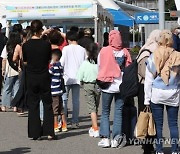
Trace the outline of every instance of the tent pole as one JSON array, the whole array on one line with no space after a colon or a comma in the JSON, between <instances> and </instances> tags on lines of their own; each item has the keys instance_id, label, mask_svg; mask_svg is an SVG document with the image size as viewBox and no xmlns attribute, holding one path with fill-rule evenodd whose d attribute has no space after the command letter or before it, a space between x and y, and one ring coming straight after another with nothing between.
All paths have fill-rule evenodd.
<instances>
[{"instance_id":1,"label":"tent pole","mask_svg":"<svg viewBox=\"0 0 180 154\"><path fill-rule=\"evenodd\" d=\"M133 48L135 45L135 23L133 21Z\"/></svg>"},{"instance_id":2,"label":"tent pole","mask_svg":"<svg viewBox=\"0 0 180 154\"><path fill-rule=\"evenodd\" d=\"M10 25L10 21L8 19L6 22L6 37L8 38L9 37L10 29L9 30Z\"/></svg>"},{"instance_id":3,"label":"tent pole","mask_svg":"<svg viewBox=\"0 0 180 154\"><path fill-rule=\"evenodd\" d=\"M95 35L95 41L97 44L98 40L98 19L99 18L95 17L94 21Z\"/></svg>"}]
</instances>

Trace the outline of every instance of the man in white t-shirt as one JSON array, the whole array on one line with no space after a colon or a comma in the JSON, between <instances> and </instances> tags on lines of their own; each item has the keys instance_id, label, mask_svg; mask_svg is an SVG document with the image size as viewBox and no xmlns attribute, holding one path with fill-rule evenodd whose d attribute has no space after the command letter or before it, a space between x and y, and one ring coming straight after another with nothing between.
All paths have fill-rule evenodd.
<instances>
[{"instance_id":1,"label":"man in white t-shirt","mask_svg":"<svg viewBox=\"0 0 180 154\"><path fill-rule=\"evenodd\" d=\"M11 106L12 95L13 96L15 96L19 88L19 73L12 68L11 67L9 64L9 63L7 59L8 54L7 53L6 46L5 46L2 52L1 57L2 59L3 57L2 64L2 74L4 78L4 83L2 97L2 111L6 111L6 108ZM16 111L16 108L14 108L14 111Z\"/></svg>"},{"instance_id":2,"label":"man in white t-shirt","mask_svg":"<svg viewBox=\"0 0 180 154\"><path fill-rule=\"evenodd\" d=\"M78 128L79 124L79 118L78 120L79 114L79 105L80 87L80 81L78 81L77 77L77 73L80 66L85 59L86 57L86 50L77 43L78 38L78 34L75 32L69 31L66 36L68 41L69 45L63 48L61 60L60 59L61 64L64 68L64 77L66 88L66 92L63 96L63 101L65 113L67 114L67 104L69 91L72 90L72 102L73 106L72 117L72 128Z\"/></svg>"}]
</instances>

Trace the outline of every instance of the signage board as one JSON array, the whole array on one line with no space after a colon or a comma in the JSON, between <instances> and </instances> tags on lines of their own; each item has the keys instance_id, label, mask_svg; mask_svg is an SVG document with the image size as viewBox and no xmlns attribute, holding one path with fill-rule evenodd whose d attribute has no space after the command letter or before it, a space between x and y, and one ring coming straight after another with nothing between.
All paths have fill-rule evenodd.
<instances>
[{"instance_id":1,"label":"signage board","mask_svg":"<svg viewBox=\"0 0 180 154\"><path fill-rule=\"evenodd\" d=\"M136 13L135 16L135 22L138 24L148 24L152 23L153 24L157 23L158 25L159 21L159 13L157 12L144 12L142 13Z\"/></svg>"},{"instance_id":2,"label":"signage board","mask_svg":"<svg viewBox=\"0 0 180 154\"><path fill-rule=\"evenodd\" d=\"M49 5L42 4L24 5L18 5L12 4L14 5L9 5L5 6L6 8L6 19L11 20L19 20L44 19L62 19L67 18L65 19L72 18L88 18L93 16L93 5L92 3L82 4L79 3L75 4L47 4Z\"/></svg>"}]
</instances>

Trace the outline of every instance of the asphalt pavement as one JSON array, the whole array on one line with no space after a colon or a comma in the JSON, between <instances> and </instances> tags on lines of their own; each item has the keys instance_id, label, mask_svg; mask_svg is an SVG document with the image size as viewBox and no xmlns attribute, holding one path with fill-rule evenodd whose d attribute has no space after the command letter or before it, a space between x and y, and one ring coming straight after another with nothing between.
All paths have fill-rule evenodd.
<instances>
[{"instance_id":1,"label":"asphalt pavement","mask_svg":"<svg viewBox=\"0 0 180 154\"><path fill-rule=\"evenodd\" d=\"M80 128L76 130L70 130L65 133L61 132L58 136L58 140L54 141L48 141L44 140L40 141L35 141L28 139L27 134L27 115L22 116L20 117L15 113L11 111L4 113L0 112L0 154L57 154L101 154L142 154L143 152L140 146L127 146L121 149L113 149L109 148L104 149L97 146L97 144L100 139L96 138L92 138L88 136L88 131L91 126L91 122L84 99L84 95L82 90L81 94L80 115ZM168 130L166 117L165 116L164 136L167 137L170 135ZM165 150L165 154L170 154L170 150L169 145L164 145L166 146ZM71 112L71 98L68 104ZM112 105L112 114L113 116L113 103ZM100 114L101 112L101 106L100 108ZM112 115L110 120L112 121ZM71 113L69 116L71 117Z\"/></svg>"}]
</instances>

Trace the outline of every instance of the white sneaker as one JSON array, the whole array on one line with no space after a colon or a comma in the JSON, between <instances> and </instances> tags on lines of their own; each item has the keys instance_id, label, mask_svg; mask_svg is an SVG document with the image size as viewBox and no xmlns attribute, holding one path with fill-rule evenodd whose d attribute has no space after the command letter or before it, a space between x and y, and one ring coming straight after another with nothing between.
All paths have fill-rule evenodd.
<instances>
[{"instance_id":1,"label":"white sneaker","mask_svg":"<svg viewBox=\"0 0 180 154\"><path fill-rule=\"evenodd\" d=\"M95 138L99 137L99 130L96 130L96 131L91 127L89 130L89 136L91 137L95 137Z\"/></svg>"},{"instance_id":2,"label":"white sneaker","mask_svg":"<svg viewBox=\"0 0 180 154\"><path fill-rule=\"evenodd\" d=\"M106 148L110 147L110 139L106 138L104 138L100 141L99 141L98 145L99 147Z\"/></svg>"},{"instance_id":3,"label":"white sneaker","mask_svg":"<svg viewBox=\"0 0 180 154\"><path fill-rule=\"evenodd\" d=\"M180 152L172 152L172 154L180 154Z\"/></svg>"},{"instance_id":4,"label":"white sneaker","mask_svg":"<svg viewBox=\"0 0 180 154\"><path fill-rule=\"evenodd\" d=\"M156 154L165 154L162 152L156 152Z\"/></svg>"},{"instance_id":5,"label":"white sneaker","mask_svg":"<svg viewBox=\"0 0 180 154\"><path fill-rule=\"evenodd\" d=\"M114 148L121 148L125 146L127 142L126 137L127 136L123 134L122 136L118 135L111 141L111 147Z\"/></svg>"}]
</instances>

